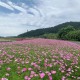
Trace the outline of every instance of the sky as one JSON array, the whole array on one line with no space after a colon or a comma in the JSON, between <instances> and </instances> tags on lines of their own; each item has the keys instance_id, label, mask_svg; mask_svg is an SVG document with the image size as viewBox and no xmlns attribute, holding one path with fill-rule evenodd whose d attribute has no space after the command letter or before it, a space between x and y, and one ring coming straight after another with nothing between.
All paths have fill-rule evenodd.
<instances>
[{"instance_id":1,"label":"sky","mask_svg":"<svg viewBox=\"0 0 80 80\"><path fill-rule=\"evenodd\" d=\"M42 28L51 27L65 22L74 21L78 21L79 23L80 19L80 0L0 0L0 36L15 36L28 31L37 29Z\"/></svg>"}]
</instances>

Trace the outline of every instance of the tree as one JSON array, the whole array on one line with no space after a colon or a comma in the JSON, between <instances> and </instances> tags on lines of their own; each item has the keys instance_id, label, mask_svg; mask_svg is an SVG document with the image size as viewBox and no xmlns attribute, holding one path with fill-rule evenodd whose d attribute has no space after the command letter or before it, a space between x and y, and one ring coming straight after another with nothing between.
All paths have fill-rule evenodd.
<instances>
[{"instance_id":1,"label":"tree","mask_svg":"<svg viewBox=\"0 0 80 80\"><path fill-rule=\"evenodd\" d=\"M61 29L58 33L58 38L62 39L66 39L66 35L71 31L74 31L75 30L74 27L69 25L69 26Z\"/></svg>"},{"instance_id":2,"label":"tree","mask_svg":"<svg viewBox=\"0 0 80 80\"><path fill-rule=\"evenodd\" d=\"M80 41L80 30L76 30L74 31L70 31L66 36L67 39L70 40L75 40Z\"/></svg>"}]
</instances>

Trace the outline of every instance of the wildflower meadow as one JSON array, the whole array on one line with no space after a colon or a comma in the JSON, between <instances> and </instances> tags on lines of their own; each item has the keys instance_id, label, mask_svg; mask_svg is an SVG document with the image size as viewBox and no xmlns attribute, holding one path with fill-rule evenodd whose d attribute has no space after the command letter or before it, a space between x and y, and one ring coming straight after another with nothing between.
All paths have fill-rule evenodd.
<instances>
[{"instance_id":1,"label":"wildflower meadow","mask_svg":"<svg viewBox=\"0 0 80 80\"><path fill-rule=\"evenodd\" d=\"M0 42L0 80L80 80L80 45L77 44L69 41L59 40L46 39L42 39L38 38L39 39L27 39L19 41L7 42Z\"/></svg>"}]
</instances>

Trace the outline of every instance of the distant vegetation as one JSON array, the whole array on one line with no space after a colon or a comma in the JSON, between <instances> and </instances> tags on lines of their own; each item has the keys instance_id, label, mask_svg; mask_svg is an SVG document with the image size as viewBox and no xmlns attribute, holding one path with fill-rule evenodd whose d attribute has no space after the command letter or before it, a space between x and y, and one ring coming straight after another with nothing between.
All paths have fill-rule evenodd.
<instances>
[{"instance_id":1,"label":"distant vegetation","mask_svg":"<svg viewBox=\"0 0 80 80\"><path fill-rule=\"evenodd\" d=\"M66 26L68 27L61 28L58 33L58 38L63 39L67 39L68 35L66 38L66 36L69 32L77 30L72 26Z\"/></svg>"},{"instance_id":2,"label":"distant vegetation","mask_svg":"<svg viewBox=\"0 0 80 80\"><path fill-rule=\"evenodd\" d=\"M66 35L66 39L69 40L73 40L80 41L80 30L74 30L76 31L71 31L67 34Z\"/></svg>"},{"instance_id":3,"label":"distant vegetation","mask_svg":"<svg viewBox=\"0 0 80 80\"><path fill-rule=\"evenodd\" d=\"M44 34L38 37L43 38L53 39L57 39L57 34L53 33L48 33Z\"/></svg>"},{"instance_id":4,"label":"distant vegetation","mask_svg":"<svg viewBox=\"0 0 80 80\"><path fill-rule=\"evenodd\" d=\"M58 39L71 40L76 40L80 41L80 22L65 22L67 23L60 24L56 26L47 28L40 29L32 30L22 34L18 35L18 37L38 37L43 38L54 39Z\"/></svg>"}]
</instances>

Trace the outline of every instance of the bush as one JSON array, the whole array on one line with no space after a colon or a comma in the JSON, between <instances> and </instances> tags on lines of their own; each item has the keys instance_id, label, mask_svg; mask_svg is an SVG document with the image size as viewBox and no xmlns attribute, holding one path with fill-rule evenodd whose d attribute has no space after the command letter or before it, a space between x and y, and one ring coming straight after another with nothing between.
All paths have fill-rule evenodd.
<instances>
[{"instance_id":1,"label":"bush","mask_svg":"<svg viewBox=\"0 0 80 80\"><path fill-rule=\"evenodd\" d=\"M57 34L52 33L48 33L40 36L42 38L52 39L56 39L57 38Z\"/></svg>"},{"instance_id":2,"label":"bush","mask_svg":"<svg viewBox=\"0 0 80 80\"><path fill-rule=\"evenodd\" d=\"M74 26L67 26L69 27L62 28L58 33L58 38L61 39L66 39L66 35L71 31L72 31L76 30L72 27Z\"/></svg>"},{"instance_id":3,"label":"bush","mask_svg":"<svg viewBox=\"0 0 80 80\"><path fill-rule=\"evenodd\" d=\"M67 34L66 37L67 40L75 40L80 41L80 30L75 30L77 31L72 31Z\"/></svg>"}]
</instances>

